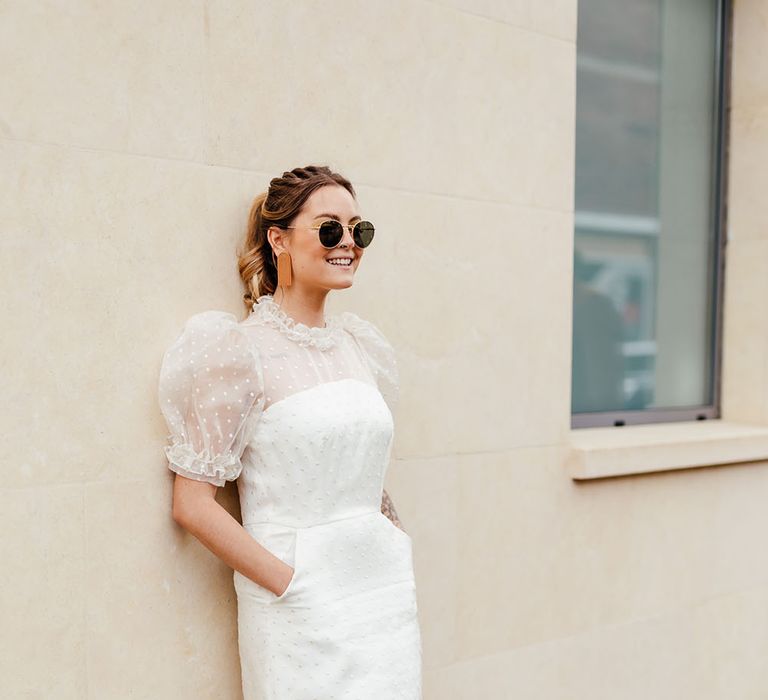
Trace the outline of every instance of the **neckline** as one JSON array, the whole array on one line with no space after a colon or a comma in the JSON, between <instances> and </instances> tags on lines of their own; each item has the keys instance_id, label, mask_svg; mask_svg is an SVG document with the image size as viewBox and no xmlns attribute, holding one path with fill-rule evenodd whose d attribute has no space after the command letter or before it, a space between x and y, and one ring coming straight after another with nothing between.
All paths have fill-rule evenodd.
<instances>
[{"instance_id":1,"label":"neckline","mask_svg":"<svg viewBox=\"0 0 768 700\"><path fill-rule=\"evenodd\" d=\"M335 346L338 331L341 327L340 320L336 314L325 314L325 326L309 326L296 320L280 307L271 294L262 294L252 306L251 317L256 316L301 345L311 345L323 350Z\"/></svg>"},{"instance_id":2,"label":"neckline","mask_svg":"<svg viewBox=\"0 0 768 700\"><path fill-rule=\"evenodd\" d=\"M271 403L261 410L261 415L264 416L273 409L277 410L277 407L282 407L283 403L292 399L297 396L317 391L322 387L326 387L330 385L337 385L343 382L352 382L364 385L380 394L376 385L371 382L355 377L344 377L346 378L328 380L304 389L300 389Z\"/></svg>"}]
</instances>

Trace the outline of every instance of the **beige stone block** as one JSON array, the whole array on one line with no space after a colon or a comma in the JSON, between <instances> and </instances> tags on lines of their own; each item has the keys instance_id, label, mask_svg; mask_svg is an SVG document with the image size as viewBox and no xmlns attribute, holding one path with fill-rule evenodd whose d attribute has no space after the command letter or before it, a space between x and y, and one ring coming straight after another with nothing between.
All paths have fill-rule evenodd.
<instances>
[{"instance_id":1,"label":"beige stone block","mask_svg":"<svg viewBox=\"0 0 768 700\"><path fill-rule=\"evenodd\" d=\"M531 28L537 31L554 36L575 44L577 37L578 11L578 2L573 0L551 0L547 2L542 2L535 0L531 0Z\"/></svg>"},{"instance_id":2,"label":"beige stone block","mask_svg":"<svg viewBox=\"0 0 768 700\"><path fill-rule=\"evenodd\" d=\"M0 639L0 694L5 698L80 700L87 696L86 641L85 619L87 602L85 587L86 550L83 536L84 520L84 496L79 486L43 486L32 489L3 489L2 494L3 505L0 528L4 534L0 556L2 563L2 595L0 599L0 618L3 624ZM7 475L14 466L9 460L5 460L4 471Z\"/></svg>"},{"instance_id":3,"label":"beige stone block","mask_svg":"<svg viewBox=\"0 0 768 700\"><path fill-rule=\"evenodd\" d=\"M696 649L701 660L710 667L712 683L707 690L713 698L743 698L747 700L761 700L768 685L768 668L765 663L765 651L768 646L768 587L763 581L762 585L713 598L694 607L692 613L692 626L695 632Z\"/></svg>"},{"instance_id":4,"label":"beige stone block","mask_svg":"<svg viewBox=\"0 0 768 700\"><path fill-rule=\"evenodd\" d=\"M678 546L684 546L692 555L690 599L696 602L764 585L768 578L768 554L762 546L754 546L753 534L764 531L768 525L765 509L764 494L768 488L768 462L759 462L705 470L700 480L689 485L702 493L694 499L688 498L690 505L680 509L678 529L684 527L685 522L692 522L699 531L700 544L694 533L690 533L690 541L681 540ZM680 477L681 499L684 480Z\"/></svg>"},{"instance_id":5,"label":"beige stone block","mask_svg":"<svg viewBox=\"0 0 768 700\"><path fill-rule=\"evenodd\" d=\"M401 399L396 422L395 455L399 458L505 449L528 445L559 444L570 430L570 335L572 260L572 217L566 214L504 205L438 198L420 198L379 189L369 197L384 237L395 237L394 257L382 261L389 269L383 278L377 273L372 288L370 269L357 272L365 279L368 317L378 323L395 347L401 374ZM388 308L384 313L381 298L387 298Z\"/></svg>"},{"instance_id":6,"label":"beige stone block","mask_svg":"<svg viewBox=\"0 0 768 700\"><path fill-rule=\"evenodd\" d=\"M15 369L3 377L5 391L15 408L8 416L8 451L20 457L16 469L6 479L9 486L102 479L137 479L156 473L166 430L157 405L156 389L161 357L192 313L216 307L244 314L234 252L241 238L251 199L262 183L252 175L230 169L208 168L177 162L7 142L0 147L3 221L2 268L7 281L6 328L0 350L6 363ZM153 423L157 429L153 438L146 430Z\"/></svg>"},{"instance_id":7,"label":"beige stone block","mask_svg":"<svg viewBox=\"0 0 768 700\"><path fill-rule=\"evenodd\" d=\"M204 48L202 3L177 0L160 3L41 3L16 0L3 3L0 13L0 62L5 68L0 86L0 101L4 105L0 134L8 138L131 152L192 160L201 159L203 138L202 75Z\"/></svg>"},{"instance_id":8,"label":"beige stone block","mask_svg":"<svg viewBox=\"0 0 768 700\"><path fill-rule=\"evenodd\" d=\"M256 4L240 0L210 5L207 11L208 50L205 80L208 138L207 162L273 173L319 161L342 169L351 180L369 185L495 201L514 202L563 211L572 211L575 95L575 45L499 22L489 22L430 3L340 3L334 11L307 1L284 4Z\"/></svg>"},{"instance_id":9,"label":"beige stone block","mask_svg":"<svg viewBox=\"0 0 768 700\"><path fill-rule=\"evenodd\" d=\"M416 459L396 460L390 467L386 487L404 527L412 539L418 601L418 612L422 634L423 664L425 668L445 666L457 660L458 646L456 609L458 572L459 566L457 540L459 521L458 460L453 457L420 460Z\"/></svg>"},{"instance_id":10,"label":"beige stone block","mask_svg":"<svg viewBox=\"0 0 768 700\"><path fill-rule=\"evenodd\" d=\"M723 419L768 424L768 325L765 312L765 301L768 297L768 240L742 240L737 237L728 246L725 280L722 387L722 415Z\"/></svg>"},{"instance_id":11,"label":"beige stone block","mask_svg":"<svg viewBox=\"0 0 768 700\"><path fill-rule=\"evenodd\" d=\"M425 679L425 698L439 698L443 700L464 700L468 698L524 698L528 700L571 700L586 698L593 700L679 700L684 697L702 700L719 700L724 697L759 698L757 694L725 696L715 688L716 667L712 665L697 631L696 616L692 611L684 609L664 616L634 621L625 624L588 630L581 634L474 658L467 658L452 666L426 670ZM741 682L739 687L760 688L757 674Z\"/></svg>"},{"instance_id":12,"label":"beige stone block","mask_svg":"<svg viewBox=\"0 0 768 700\"><path fill-rule=\"evenodd\" d=\"M735 465L725 470L712 468L576 484L563 471L563 452L558 448L533 448L493 454L463 456L459 464L458 569L457 629L460 657L466 659L577 634L590 629L663 614L705 599L768 581L768 557L744 544L766 525L760 485L768 479L768 464Z\"/></svg>"},{"instance_id":13,"label":"beige stone block","mask_svg":"<svg viewBox=\"0 0 768 700\"><path fill-rule=\"evenodd\" d=\"M530 0L469 0L433 0L435 4L461 12L468 15L473 15L482 20L509 24L524 29L532 29L532 20L533 8Z\"/></svg>"},{"instance_id":14,"label":"beige stone block","mask_svg":"<svg viewBox=\"0 0 768 700\"><path fill-rule=\"evenodd\" d=\"M534 31L575 42L576 32L576 17L577 3L572 0L550 0L546 2L538 2L534 0L436 0L434 3L491 21L506 23L520 28Z\"/></svg>"},{"instance_id":15,"label":"beige stone block","mask_svg":"<svg viewBox=\"0 0 768 700\"><path fill-rule=\"evenodd\" d=\"M141 697L146 698L193 698L200 700L240 697L240 670L237 646L236 597L232 581L232 570L172 521L170 479L163 488L152 482L89 484L86 488L87 581L85 588L87 602L89 694L95 698Z\"/></svg>"},{"instance_id":16,"label":"beige stone block","mask_svg":"<svg viewBox=\"0 0 768 700\"><path fill-rule=\"evenodd\" d=\"M764 107L768 99L768 53L764 50L768 25L768 7L763 0L740 0L734 4L733 17L731 103L736 110L745 110Z\"/></svg>"},{"instance_id":17,"label":"beige stone block","mask_svg":"<svg viewBox=\"0 0 768 700\"><path fill-rule=\"evenodd\" d=\"M768 160L768 107L764 100L762 105L752 105L732 110L730 117L729 178L728 185L728 230L729 248L735 243L751 240L768 241L768 225L764 212L764 195L768 181L768 169L765 164Z\"/></svg>"},{"instance_id":18,"label":"beige stone block","mask_svg":"<svg viewBox=\"0 0 768 700\"><path fill-rule=\"evenodd\" d=\"M460 656L465 659L572 633L599 615L597 600L600 595L604 607L608 605L603 589L592 598L589 589L591 577L600 581L601 567L610 566L605 542L590 542L582 528L578 529L573 498L578 495L557 462L558 448L540 448L462 456L459 462L459 527L456 543L460 565L456 608ZM610 504L602 516L611 521ZM578 555L570 551L580 548Z\"/></svg>"}]
</instances>

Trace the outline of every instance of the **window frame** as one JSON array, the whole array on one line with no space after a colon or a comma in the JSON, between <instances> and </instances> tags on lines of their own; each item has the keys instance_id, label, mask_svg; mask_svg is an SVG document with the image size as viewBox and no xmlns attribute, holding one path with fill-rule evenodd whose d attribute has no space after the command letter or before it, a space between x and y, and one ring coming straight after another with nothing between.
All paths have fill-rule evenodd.
<instances>
[{"instance_id":1,"label":"window frame","mask_svg":"<svg viewBox=\"0 0 768 700\"><path fill-rule=\"evenodd\" d=\"M653 408L637 410L571 413L571 429L671 423L685 421L703 421L721 418L723 322L725 260L727 240L727 200L728 150L730 123L732 44L732 21L733 5L732 0L718 0L716 25L715 52L713 64L716 102L715 121L713 130L714 178L712 193L713 199L712 206L715 238L713 247L715 260L712 267L715 273L712 294L711 318L712 330L712 404L675 408Z\"/></svg>"}]
</instances>

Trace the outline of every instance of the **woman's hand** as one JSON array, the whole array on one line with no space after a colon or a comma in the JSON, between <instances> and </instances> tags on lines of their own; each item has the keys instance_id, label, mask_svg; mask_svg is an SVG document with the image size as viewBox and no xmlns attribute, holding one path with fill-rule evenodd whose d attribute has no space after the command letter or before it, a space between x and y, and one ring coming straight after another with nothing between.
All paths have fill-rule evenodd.
<instances>
[{"instance_id":1,"label":"woman's hand","mask_svg":"<svg viewBox=\"0 0 768 700\"><path fill-rule=\"evenodd\" d=\"M277 596L282 596L285 592L290 584L295 574L295 569L284 563L285 568L281 567L282 572L281 577L281 586L279 591L271 591Z\"/></svg>"}]
</instances>

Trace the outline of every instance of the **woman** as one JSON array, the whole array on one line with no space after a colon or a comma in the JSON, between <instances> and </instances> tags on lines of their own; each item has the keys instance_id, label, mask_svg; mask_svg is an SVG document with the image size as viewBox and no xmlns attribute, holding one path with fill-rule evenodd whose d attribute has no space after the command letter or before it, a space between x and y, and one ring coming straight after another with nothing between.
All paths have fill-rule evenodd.
<instances>
[{"instance_id":1,"label":"woman","mask_svg":"<svg viewBox=\"0 0 768 700\"><path fill-rule=\"evenodd\" d=\"M172 517L233 569L238 603L239 648L245 700L421 699L421 647L410 536L401 529L383 486L393 440L393 414L398 395L398 375L393 349L378 329L352 312L328 315L323 311L329 290L349 288L375 230L370 222L361 219L354 189L348 180L324 167L311 166L284 173L256 198L251 209L245 247L239 263L250 314L243 322L223 311L205 311L192 316L163 358L159 388L160 405L169 427L168 467L176 473ZM237 479L243 526L214 500L216 488Z\"/></svg>"}]
</instances>

